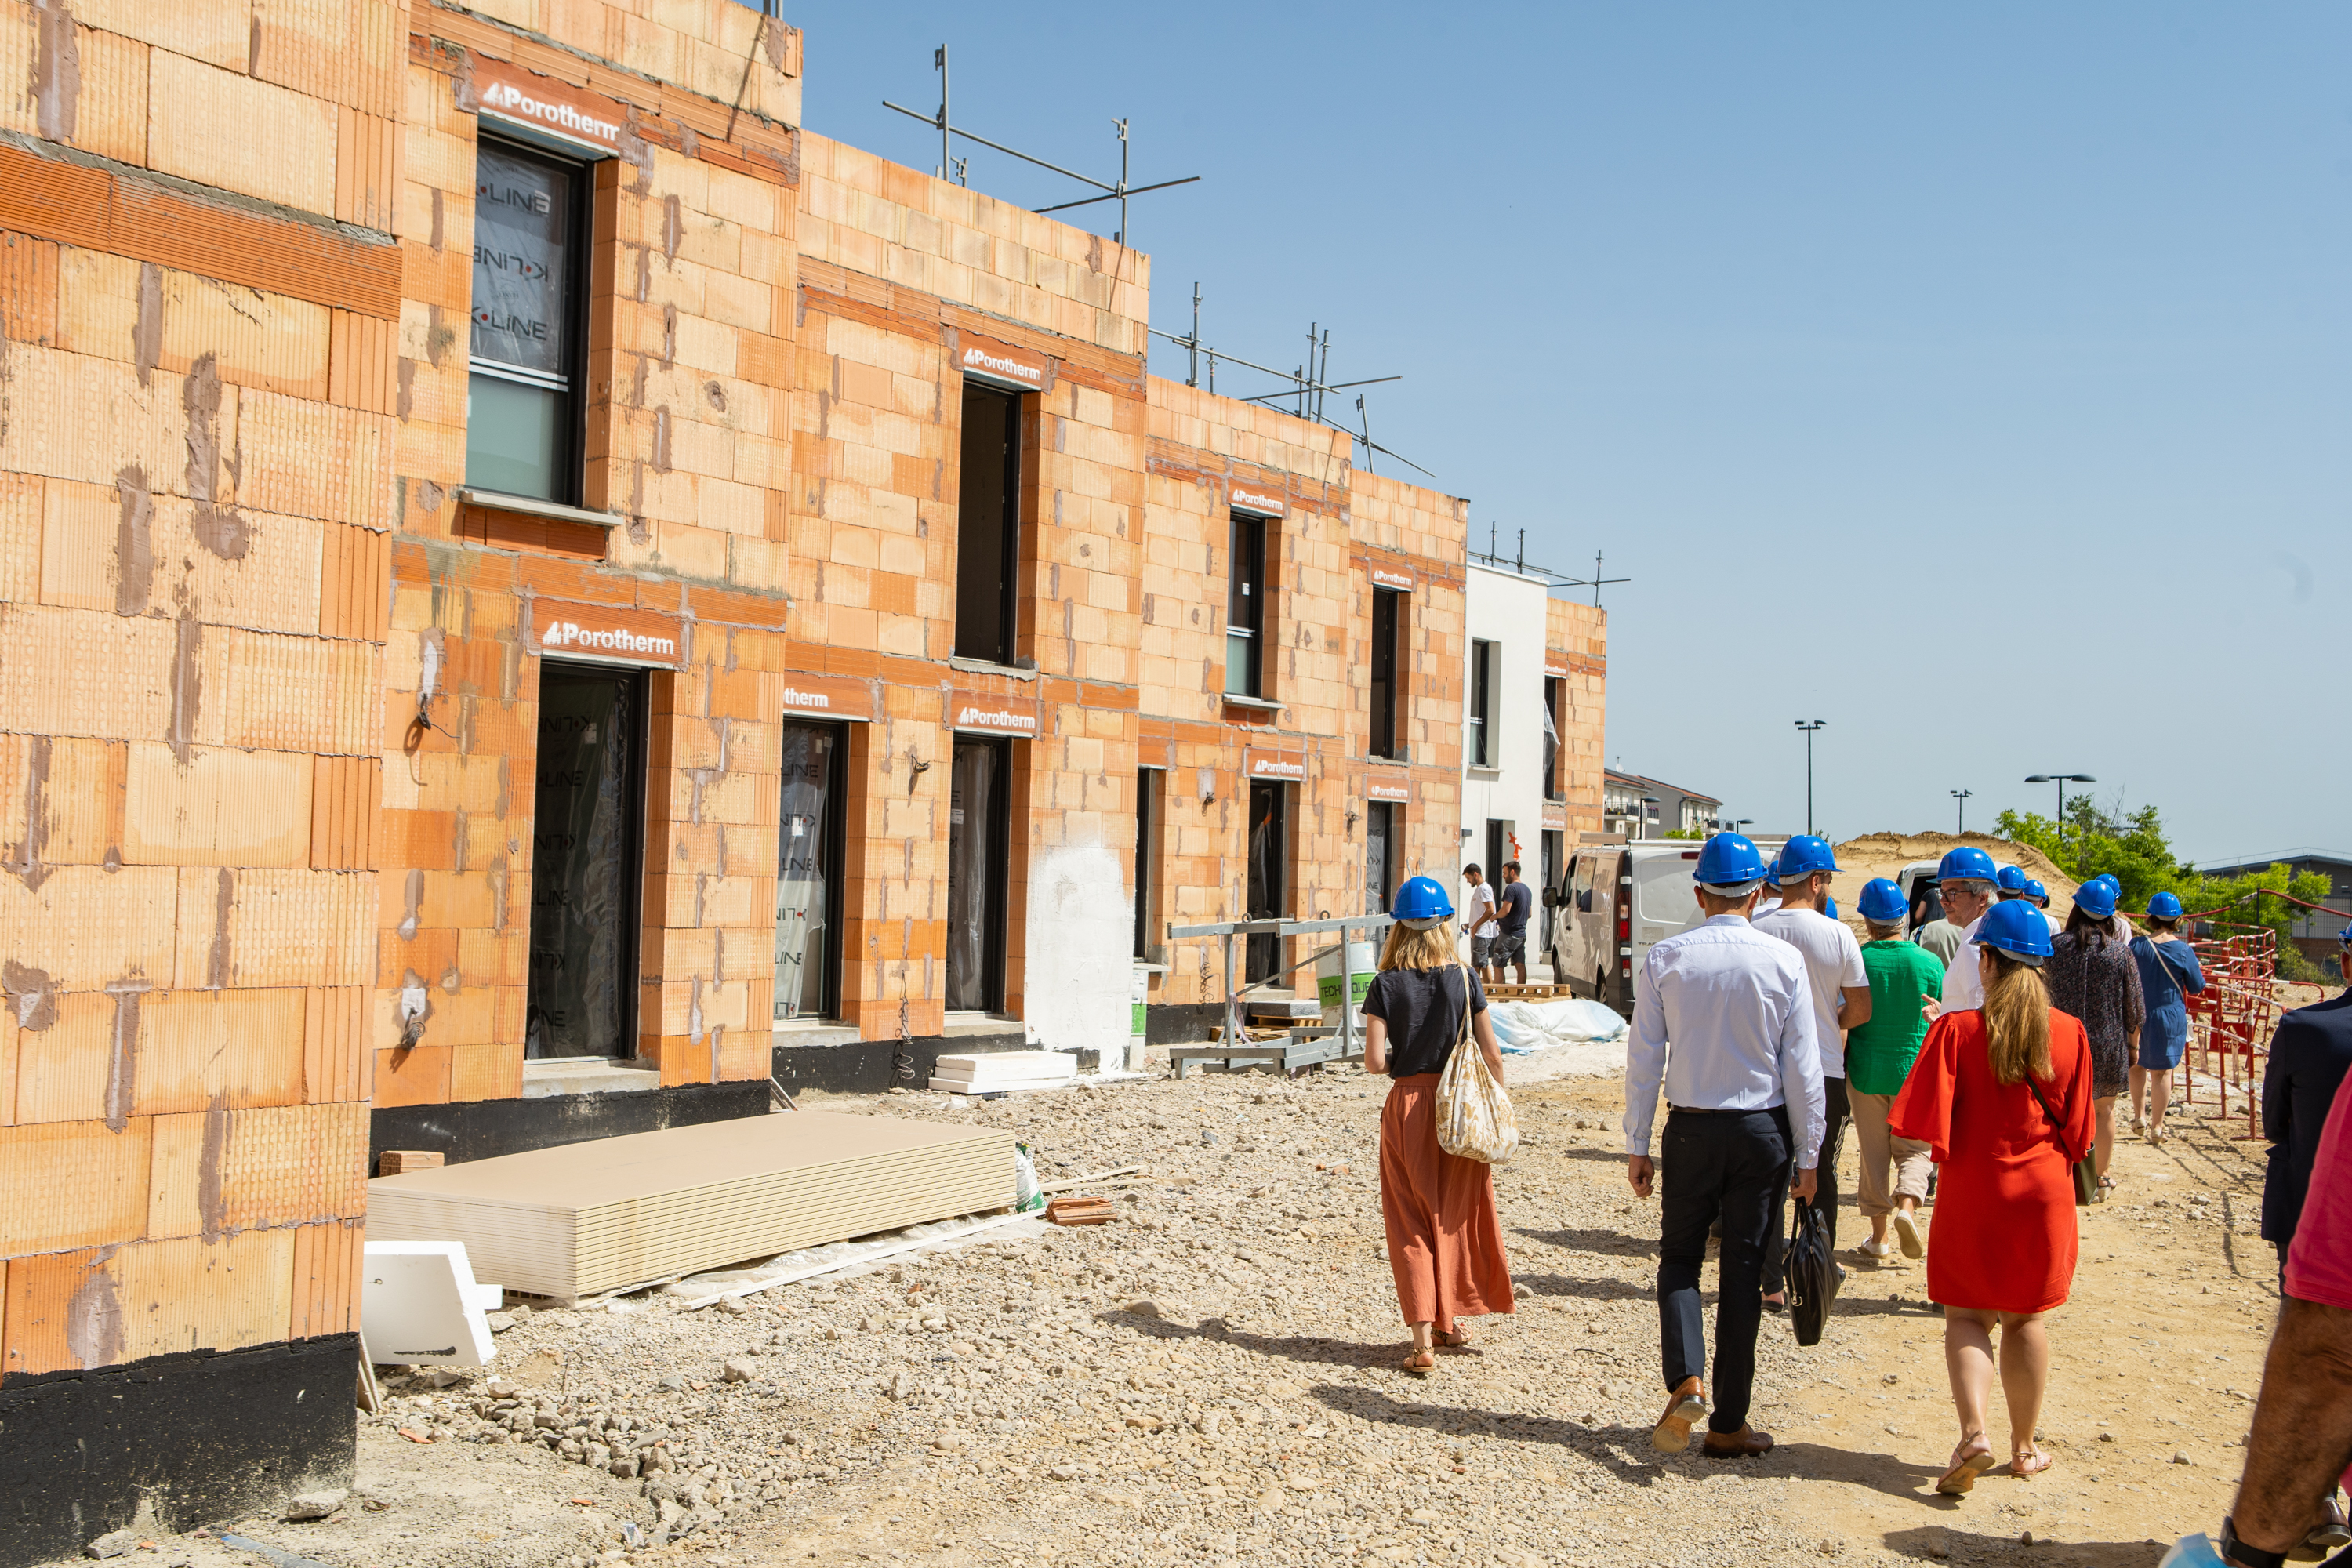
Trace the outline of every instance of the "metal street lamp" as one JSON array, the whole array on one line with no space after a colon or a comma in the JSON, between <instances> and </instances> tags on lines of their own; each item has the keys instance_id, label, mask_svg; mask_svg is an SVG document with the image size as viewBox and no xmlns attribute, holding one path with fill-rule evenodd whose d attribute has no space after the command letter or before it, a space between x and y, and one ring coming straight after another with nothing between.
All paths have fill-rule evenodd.
<instances>
[{"instance_id":1,"label":"metal street lamp","mask_svg":"<svg viewBox=\"0 0 2352 1568\"><path fill-rule=\"evenodd\" d=\"M2029 775L2022 781L2030 784L2054 783L2058 789L2058 814L2055 826L2059 845L2063 848L2064 818L2065 784L2071 782L2089 783L2097 782L2093 775L2060 773Z\"/></svg>"},{"instance_id":2,"label":"metal street lamp","mask_svg":"<svg viewBox=\"0 0 2352 1568\"><path fill-rule=\"evenodd\" d=\"M1812 772L1812 742L1815 732L1825 727L1826 721L1814 720L1810 721L1795 721L1795 727L1805 733L1806 744L1806 834L1813 834Z\"/></svg>"},{"instance_id":3,"label":"metal street lamp","mask_svg":"<svg viewBox=\"0 0 2352 1568\"><path fill-rule=\"evenodd\" d=\"M1958 817L1956 832L1960 835L1965 835L1965 800L1972 795L1973 791L1962 789L1948 792L1958 804Z\"/></svg>"}]
</instances>

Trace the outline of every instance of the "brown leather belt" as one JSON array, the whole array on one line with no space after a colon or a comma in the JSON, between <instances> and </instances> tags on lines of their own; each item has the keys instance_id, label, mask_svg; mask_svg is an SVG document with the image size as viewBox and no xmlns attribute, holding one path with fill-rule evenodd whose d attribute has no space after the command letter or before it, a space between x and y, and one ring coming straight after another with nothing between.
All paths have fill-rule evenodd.
<instances>
[{"instance_id":1,"label":"brown leather belt","mask_svg":"<svg viewBox=\"0 0 2352 1568\"><path fill-rule=\"evenodd\" d=\"M1734 1116L1748 1114L1748 1110L1725 1109L1706 1109L1669 1105L1670 1113L1696 1116Z\"/></svg>"}]
</instances>

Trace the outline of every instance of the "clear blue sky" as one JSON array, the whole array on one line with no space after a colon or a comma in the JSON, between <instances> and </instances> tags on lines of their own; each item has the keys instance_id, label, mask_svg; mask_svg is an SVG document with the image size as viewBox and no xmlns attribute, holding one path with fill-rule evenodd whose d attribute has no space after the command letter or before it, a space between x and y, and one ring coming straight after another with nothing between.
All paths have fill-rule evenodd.
<instances>
[{"instance_id":1,"label":"clear blue sky","mask_svg":"<svg viewBox=\"0 0 2352 1568\"><path fill-rule=\"evenodd\" d=\"M1428 7L1197 5L1150 8L908 4L805 11L808 127L928 170L937 132L878 104L935 105L934 45L951 46L957 124L1075 168L1116 172L1112 116L1132 118L1136 183L1198 173L1201 184L1135 201L1135 243L1153 256L1156 325L1182 331L1197 279L1210 342L1267 364L1297 363L1310 320L1332 329L1332 378L1402 374L1370 397L1373 437L1426 468L1537 560L1583 575L1597 547L1629 584L1611 590L1610 760L1717 795L1765 830L1803 826L1801 719L1821 718L1815 817L1828 833L1951 826L1951 789L1969 788L1971 826L2007 805L2051 808L2027 773L2079 771L2163 809L2178 848L2209 861L2302 844L2352 847L2334 806L2352 755L2335 695L2352 551L2352 8L2307 3L2225 8L2141 3L1926 7L1821 4ZM1031 206L1083 194L1056 177L971 147L971 184ZM1069 215L1108 234L1112 204ZM1160 345L1153 368L1181 376L1181 357Z\"/></svg>"}]
</instances>

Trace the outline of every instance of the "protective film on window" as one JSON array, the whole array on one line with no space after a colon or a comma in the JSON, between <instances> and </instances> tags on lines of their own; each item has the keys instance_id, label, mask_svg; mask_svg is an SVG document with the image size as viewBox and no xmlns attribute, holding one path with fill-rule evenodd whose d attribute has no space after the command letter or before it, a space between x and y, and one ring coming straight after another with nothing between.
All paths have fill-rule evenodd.
<instances>
[{"instance_id":1,"label":"protective film on window","mask_svg":"<svg viewBox=\"0 0 2352 1568\"><path fill-rule=\"evenodd\" d=\"M573 181L562 166L484 142L478 148L470 356L561 380L571 374L566 334Z\"/></svg>"},{"instance_id":2,"label":"protective film on window","mask_svg":"<svg viewBox=\"0 0 2352 1568\"><path fill-rule=\"evenodd\" d=\"M824 1007L829 865L826 826L835 732L827 727L792 724L782 731L782 795L774 952L774 1018L778 1020L820 1015Z\"/></svg>"}]
</instances>

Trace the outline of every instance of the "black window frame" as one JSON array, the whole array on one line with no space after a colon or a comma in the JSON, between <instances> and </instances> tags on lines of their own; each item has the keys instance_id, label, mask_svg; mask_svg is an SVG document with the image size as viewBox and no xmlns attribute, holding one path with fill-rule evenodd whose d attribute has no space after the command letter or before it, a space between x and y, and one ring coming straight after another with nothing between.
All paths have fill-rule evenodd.
<instances>
[{"instance_id":1,"label":"black window frame","mask_svg":"<svg viewBox=\"0 0 2352 1568\"><path fill-rule=\"evenodd\" d=\"M478 196L479 149L486 145L500 153L560 171L572 188L571 208L565 241L568 277L563 327L571 369L562 388L547 388L544 378L522 373L524 368L502 366L501 362L478 360L471 353L471 301L469 297L467 348L469 456L472 429L470 381L474 374L561 393L567 409L558 426L562 444L556 457L557 493L541 499L566 506L582 506L584 495L589 342L588 317L593 276L593 242L596 160L567 157L534 141L502 135L486 128L478 133L476 181ZM499 486L476 486L468 467L467 486L512 494ZM485 371L477 368L485 364L499 367Z\"/></svg>"},{"instance_id":2,"label":"black window frame","mask_svg":"<svg viewBox=\"0 0 2352 1568\"><path fill-rule=\"evenodd\" d=\"M1153 872L1152 844L1158 804L1154 768L1138 769L1136 805L1137 831L1136 835L1134 944L1132 956L1139 962L1150 962L1150 937L1154 925L1150 902L1156 881Z\"/></svg>"},{"instance_id":3,"label":"black window frame","mask_svg":"<svg viewBox=\"0 0 2352 1568\"><path fill-rule=\"evenodd\" d=\"M771 997L772 1026L789 1022L840 1020L844 988L844 929L846 879L844 868L847 858L846 805L848 758L852 738L849 724L783 714L778 719L778 732L793 728L821 729L834 731L826 767L825 803L818 829L821 844L835 851L825 871L824 938L817 959L822 966L817 1008L785 1017L780 998ZM778 857L781 862L788 840L787 825L779 820Z\"/></svg>"},{"instance_id":4,"label":"black window frame","mask_svg":"<svg viewBox=\"0 0 2352 1568\"><path fill-rule=\"evenodd\" d=\"M1255 513L1235 510L1230 511L1226 645L1226 695L1265 700L1265 604L1267 586L1268 520ZM1246 639L1246 668L1242 689L1235 689L1233 668L1234 640L1237 637Z\"/></svg>"},{"instance_id":5,"label":"black window frame","mask_svg":"<svg viewBox=\"0 0 2352 1568\"><path fill-rule=\"evenodd\" d=\"M1470 754L1466 765L1482 768L1496 767L1492 704L1494 668L1498 643L1483 639L1473 639L1471 646L1470 689L1465 710L1465 746Z\"/></svg>"},{"instance_id":6,"label":"black window frame","mask_svg":"<svg viewBox=\"0 0 2352 1568\"><path fill-rule=\"evenodd\" d=\"M953 653L957 657L1003 667L1014 667L1018 657L1018 585L1022 526L1020 512L1024 395L968 378L964 381L959 446L959 480ZM1005 426L1001 495L991 499L1001 510L1001 532L994 553L966 548L973 541L965 527L980 498L971 489L971 477L977 470L969 451L977 426L971 416L975 405L1001 407ZM993 597L999 635L993 644L982 647L968 607ZM983 573L992 562L999 577L993 590L989 588Z\"/></svg>"},{"instance_id":7,"label":"black window frame","mask_svg":"<svg viewBox=\"0 0 2352 1568\"><path fill-rule=\"evenodd\" d=\"M1371 608L1370 656L1368 676L1370 710L1369 755L1397 761L1400 755L1401 682L1398 678L1407 595L1400 591L1375 585Z\"/></svg>"},{"instance_id":8,"label":"black window frame","mask_svg":"<svg viewBox=\"0 0 2352 1568\"><path fill-rule=\"evenodd\" d=\"M1545 710L1549 721L1548 728L1554 740L1545 747L1543 767L1543 793L1546 801L1564 801L1564 770L1561 765L1564 739L1561 703L1565 682L1561 678L1547 676L1544 682Z\"/></svg>"}]
</instances>

